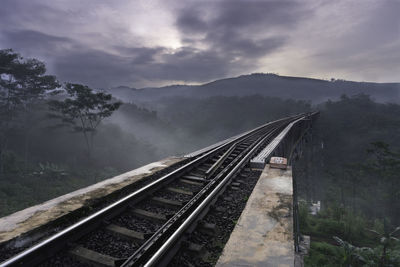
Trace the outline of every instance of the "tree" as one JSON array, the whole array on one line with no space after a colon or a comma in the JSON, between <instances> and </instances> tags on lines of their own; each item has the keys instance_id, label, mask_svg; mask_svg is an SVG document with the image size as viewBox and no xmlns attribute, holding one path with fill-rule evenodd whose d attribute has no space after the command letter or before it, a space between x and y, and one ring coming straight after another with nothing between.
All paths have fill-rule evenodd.
<instances>
[{"instance_id":1,"label":"tree","mask_svg":"<svg viewBox=\"0 0 400 267\"><path fill-rule=\"evenodd\" d=\"M383 224L383 231L378 231L371 229L367 230L374 234L378 237L379 241L382 246L382 251L380 257L380 265L378 266L386 266L386 264L388 260L388 249L392 247L393 246L395 242L399 242L400 241L396 236L400 231L400 226L395 228L394 230L390 230L390 228L386 219L384 219Z\"/></svg>"},{"instance_id":2,"label":"tree","mask_svg":"<svg viewBox=\"0 0 400 267\"><path fill-rule=\"evenodd\" d=\"M54 76L46 75L46 68L44 63L35 59L25 59L10 49L0 50L0 178L4 173L3 154L7 148L8 140L12 129L23 126L21 121L17 121L22 113L28 113L30 105L45 96L49 92L59 87L59 84Z\"/></svg>"},{"instance_id":3,"label":"tree","mask_svg":"<svg viewBox=\"0 0 400 267\"><path fill-rule=\"evenodd\" d=\"M86 85L67 83L64 88L66 92L67 96L64 100L53 100L49 101L50 109L56 112L50 116L60 119L63 124L68 124L77 132L82 132L87 148L88 159L91 160L91 155L93 147L93 143L94 135L98 126L104 118L111 116L113 112L119 108L122 103L117 101L112 103L112 95L99 92L95 92Z\"/></svg>"},{"instance_id":4,"label":"tree","mask_svg":"<svg viewBox=\"0 0 400 267\"><path fill-rule=\"evenodd\" d=\"M343 266L347 267L356 266L361 266L365 261L365 260L361 255L360 251L361 252L364 248L360 248L355 246L348 242L347 242L336 236L332 237L342 248L341 263L342 261Z\"/></svg>"},{"instance_id":5,"label":"tree","mask_svg":"<svg viewBox=\"0 0 400 267\"><path fill-rule=\"evenodd\" d=\"M400 206L400 157L400 152L392 151L389 146L389 145L383 142L372 142L372 148L367 150L371 157L367 163L362 166L365 170L366 173L368 173L377 179L382 190L384 193L382 197L384 201L384 208L388 211L388 215L393 219L393 223L396 225L400 223L400 216L399 212Z\"/></svg>"}]
</instances>

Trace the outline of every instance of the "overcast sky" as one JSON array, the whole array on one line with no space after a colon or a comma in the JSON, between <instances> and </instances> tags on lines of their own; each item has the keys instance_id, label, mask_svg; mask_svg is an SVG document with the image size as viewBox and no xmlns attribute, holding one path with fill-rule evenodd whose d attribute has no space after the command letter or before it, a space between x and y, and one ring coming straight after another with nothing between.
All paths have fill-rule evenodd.
<instances>
[{"instance_id":1,"label":"overcast sky","mask_svg":"<svg viewBox=\"0 0 400 267\"><path fill-rule=\"evenodd\" d=\"M293 76L303 76L327 79L331 77L362 81L400 82L400 0L373 0L333 1L328 0L274 1L231 0L221 1L117 0L0 0L0 48L11 48L27 57L35 57L46 62L49 71L63 81L78 82L101 88L124 85L138 88L176 83L198 83L255 72L270 72Z\"/></svg>"}]
</instances>

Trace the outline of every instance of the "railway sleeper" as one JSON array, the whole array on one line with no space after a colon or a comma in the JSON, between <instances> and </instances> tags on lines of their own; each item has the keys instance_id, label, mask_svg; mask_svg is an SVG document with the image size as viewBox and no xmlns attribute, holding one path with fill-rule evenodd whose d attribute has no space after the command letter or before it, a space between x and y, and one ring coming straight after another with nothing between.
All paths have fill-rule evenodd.
<instances>
[{"instance_id":1,"label":"railway sleeper","mask_svg":"<svg viewBox=\"0 0 400 267\"><path fill-rule=\"evenodd\" d=\"M194 181L182 178L182 179L179 180L179 182L187 184L199 186L203 186L205 184L202 182Z\"/></svg>"},{"instance_id":2,"label":"railway sleeper","mask_svg":"<svg viewBox=\"0 0 400 267\"><path fill-rule=\"evenodd\" d=\"M248 174L244 174L243 173L239 174L239 177L242 178L247 179L248 178Z\"/></svg>"},{"instance_id":3,"label":"railway sleeper","mask_svg":"<svg viewBox=\"0 0 400 267\"><path fill-rule=\"evenodd\" d=\"M156 213L141 209L135 208L130 211L136 216L151 220L160 222L159 221L163 222L168 220L173 215L169 216L165 215Z\"/></svg>"},{"instance_id":4,"label":"railway sleeper","mask_svg":"<svg viewBox=\"0 0 400 267\"><path fill-rule=\"evenodd\" d=\"M183 189L174 187L168 187L165 189L171 192L187 195L192 196L196 193L194 192Z\"/></svg>"},{"instance_id":5,"label":"railway sleeper","mask_svg":"<svg viewBox=\"0 0 400 267\"><path fill-rule=\"evenodd\" d=\"M181 207L186 203L184 203L180 201L173 200L160 197L152 197L151 200L153 202L157 205L159 205L169 207Z\"/></svg>"},{"instance_id":6,"label":"railway sleeper","mask_svg":"<svg viewBox=\"0 0 400 267\"><path fill-rule=\"evenodd\" d=\"M206 182L207 180L201 176L197 175L192 175L192 173L188 175L184 175L182 178L193 181L200 182Z\"/></svg>"},{"instance_id":7,"label":"railway sleeper","mask_svg":"<svg viewBox=\"0 0 400 267\"><path fill-rule=\"evenodd\" d=\"M210 223L204 221L200 221L198 225L198 231L204 234L211 236L214 236L218 233L216 224Z\"/></svg>"},{"instance_id":8,"label":"railway sleeper","mask_svg":"<svg viewBox=\"0 0 400 267\"><path fill-rule=\"evenodd\" d=\"M123 238L130 240L132 240L140 244L142 243L152 235L151 233L143 233L128 229L128 228L123 227L113 224L109 224L105 229L112 234L116 235Z\"/></svg>"},{"instance_id":9,"label":"railway sleeper","mask_svg":"<svg viewBox=\"0 0 400 267\"><path fill-rule=\"evenodd\" d=\"M204 245L191 242L187 241L183 241L181 245L184 247L187 252L195 257L199 257L201 258L206 256L207 252L205 248Z\"/></svg>"},{"instance_id":10,"label":"railway sleeper","mask_svg":"<svg viewBox=\"0 0 400 267\"><path fill-rule=\"evenodd\" d=\"M218 157L214 157L209 160L213 162L214 162L214 163L218 161L220 159Z\"/></svg>"},{"instance_id":11,"label":"railway sleeper","mask_svg":"<svg viewBox=\"0 0 400 267\"><path fill-rule=\"evenodd\" d=\"M201 179L204 179L205 177L205 172L191 171L193 172L191 172L187 175L184 176L192 176L197 177ZM183 179L183 176L182 177Z\"/></svg>"},{"instance_id":12,"label":"railway sleeper","mask_svg":"<svg viewBox=\"0 0 400 267\"><path fill-rule=\"evenodd\" d=\"M88 249L82 246L77 246L68 252L70 255L75 258L79 261L87 263L94 266L105 267L113 267L117 265L115 265L116 261L121 260L118 258L112 257L108 255L102 254L98 252Z\"/></svg>"},{"instance_id":13,"label":"railway sleeper","mask_svg":"<svg viewBox=\"0 0 400 267\"><path fill-rule=\"evenodd\" d=\"M189 243L187 249L188 251L198 253L203 251L204 247L203 245L197 244L190 242Z\"/></svg>"},{"instance_id":14,"label":"railway sleeper","mask_svg":"<svg viewBox=\"0 0 400 267\"><path fill-rule=\"evenodd\" d=\"M229 202L233 201L233 198L230 196L221 196L222 200Z\"/></svg>"},{"instance_id":15,"label":"railway sleeper","mask_svg":"<svg viewBox=\"0 0 400 267\"><path fill-rule=\"evenodd\" d=\"M208 171L209 168L207 168L203 166L199 167L197 167L196 170L199 170L205 173L207 171Z\"/></svg>"},{"instance_id":16,"label":"railway sleeper","mask_svg":"<svg viewBox=\"0 0 400 267\"><path fill-rule=\"evenodd\" d=\"M221 212L222 213L226 212L226 208L225 207L219 206L211 205L210 210L217 212Z\"/></svg>"}]
</instances>

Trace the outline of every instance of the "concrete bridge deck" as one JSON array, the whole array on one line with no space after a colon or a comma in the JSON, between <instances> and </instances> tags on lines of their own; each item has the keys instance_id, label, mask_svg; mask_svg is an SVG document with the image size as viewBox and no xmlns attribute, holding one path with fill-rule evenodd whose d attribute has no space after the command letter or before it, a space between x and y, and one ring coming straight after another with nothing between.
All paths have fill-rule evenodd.
<instances>
[{"instance_id":1,"label":"concrete bridge deck","mask_svg":"<svg viewBox=\"0 0 400 267\"><path fill-rule=\"evenodd\" d=\"M285 170L269 168L271 166L266 165L230 237L216 266L220 267L235 266L260 266L264 267L269 266L273 267L280 266L294 266L294 260L295 256L293 236L293 196L292 173L290 166Z\"/></svg>"}]
</instances>

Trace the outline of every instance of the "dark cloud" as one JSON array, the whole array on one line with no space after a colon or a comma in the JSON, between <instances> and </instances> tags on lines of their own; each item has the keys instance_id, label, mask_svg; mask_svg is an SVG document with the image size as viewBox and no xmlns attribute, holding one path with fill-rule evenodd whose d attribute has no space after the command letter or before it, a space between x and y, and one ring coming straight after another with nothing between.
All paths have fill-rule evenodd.
<instances>
[{"instance_id":1,"label":"dark cloud","mask_svg":"<svg viewBox=\"0 0 400 267\"><path fill-rule=\"evenodd\" d=\"M267 36L253 36L250 28L261 29L265 26L269 29L279 25L288 25L297 19L295 9L299 7L295 4L275 2L248 2L232 1L205 5L189 4L177 10L175 15L177 28L181 35L184 46L176 49L161 46L151 47L121 45L116 39L116 43L105 44L102 48L90 46L81 40L79 36L67 35L69 28L76 26L83 27L98 15L95 11L88 12L95 4L91 1L82 4L83 9L63 9L59 6L45 0L37 0L27 3L20 1L12 1L4 0L0 21L13 26L0 32L1 47L11 47L27 56L38 57L48 63L49 70L59 76L60 80L81 82L98 87L105 87L123 84L133 85L140 81L170 81L181 80L189 82L203 82L229 75L250 71L257 67L258 59L277 49L285 43L285 37L275 35ZM118 31L122 37L130 32L116 24L104 30L103 35L119 36L109 30ZM90 38L102 42L105 36L90 32ZM53 25L57 25L57 34L50 30ZM290 12L291 16L287 21L281 17L287 16ZM99 5L108 5L102 1ZM112 6L106 6L107 11ZM84 37L89 38L87 33ZM272 25L262 25L267 23Z\"/></svg>"},{"instance_id":2,"label":"dark cloud","mask_svg":"<svg viewBox=\"0 0 400 267\"><path fill-rule=\"evenodd\" d=\"M188 8L184 8L186 9L180 10L176 23L181 31L184 33L192 34L201 33L205 33L209 29L209 25L207 23L204 18L203 19L200 12L196 7L192 10Z\"/></svg>"},{"instance_id":3,"label":"dark cloud","mask_svg":"<svg viewBox=\"0 0 400 267\"><path fill-rule=\"evenodd\" d=\"M207 3L202 5L197 2L188 4L182 8L178 9L176 24L184 37L183 40L186 44L201 47L207 47L205 52L218 55L215 59L217 65L213 68L221 67L221 73L230 73L245 68L249 71L258 67L259 59L261 59L285 44L287 37L279 32L294 26L294 24L305 16L309 11L303 8L297 3L293 1L269 1L265 2L257 1L223 1L213 4ZM185 62L189 65L194 62ZM197 56L193 56L197 61ZM225 65L220 62L225 61Z\"/></svg>"},{"instance_id":4,"label":"dark cloud","mask_svg":"<svg viewBox=\"0 0 400 267\"><path fill-rule=\"evenodd\" d=\"M351 74L361 66L369 66L369 75L380 66L395 66L399 55L399 19L397 13L400 4L396 1L385 1L374 3L375 7L354 5L305 1L262 1L250 0L236 1L175 1L171 9L162 8L162 1L148 9L149 16L140 4L127 0L110 1L106 0L70 1L34 0L2 0L0 4L0 48L13 48L24 56L35 57L45 61L50 72L57 75L60 80L83 83L96 87L127 85L138 87L175 81L201 82L260 70L269 59L281 51L290 52L300 60L295 65L286 57L273 61L289 69L308 69L307 73L321 73L321 69L340 70L349 69ZM171 43L168 35L157 28L145 27L160 19L158 26L164 19L179 39ZM170 20L152 14L157 8L167 10L173 19L172 26ZM330 10L348 20L343 23L330 15ZM345 8L356 10L358 23L347 23L353 21L352 13ZM315 30L315 35L309 34L308 29ZM373 10L364 14L360 10ZM264 71L280 71L268 68Z\"/></svg>"},{"instance_id":5,"label":"dark cloud","mask_svg":"<svg viewBox=\"0 0 400 267\"><path fill-rule=\"evenodd\" d=\"M287 26L296 23L302 17L306 15L309 11L302 8L300 4L295 1L224 1L218 5L219 12L213 21L213 26L237 29L252 28L268 30L268 28Z\"/></svg>"},{"instance_id":6,"label":"dark cloud","mask_svg":"<svg viewBox=\"0 0 400 267\"><path fill-rule=\"evenodd\" d=\"M87 84L94 87L101 88L105 88L119 84L129 84L131 81L131 72L129 58L121 57L105 52L97 50L82 50L78 51L70 50L56 57L54 61L54 72L58 74L59 78L65 81L72 81Z\"/></svg>"},{"instance_id":7,"label":"dark cloud","mask_svg":"<svg viewBox=\"0 0 400 267\"><path fill-rule=\"evenodd\" d=\"M0 40L3 47L8 47L12 48L17 51L23 51L25 56L39 56L43 57L50 56L48 57L54 56L58 53L62 53L65 47L70 47L75 45L74 41L68 38L62 37L54 36L44 33L32 30L13 30L9 31L5 30L0 37Z\"/></svg>"},{"instance_id":8,"label":"dark cloud","mask_svg":"<svg viewBox=\"0 0 400 267\"><path fill-rule=\"evenodd\" d=\"M155 56L159 55L165 52L165 48L161 47L150 48L146 47L131 47L115 46L115 49L121 54L130 58L131 58L131 63L134 64L146 64L155 63L156 61Z\"/></svg>"},{"instance_id":9,"label":"dark cloud","mask_svg":"<svg viewBox=\"0 0 400 267\"><path fill-rule=\"evenodd\" d=\"M310 10L305 8L295 1L223 1L212 3L207 2L203 3L195 2L189 2L183 7L179 9L177 16L176 24L183 33L188 34L208 33L212 31L221 31L239 32L243 33L242 30L261 30L264 32L277 27L284 28L288 26L292 26L301 19L310 14Z\"/></svg>"},{"instance_id":10,"label":"dark cloud","mask_svg":"<svg viewBox=\"0 0 400 267\"><path fill-rule=\"evenodd\" d=\"M215 51L211 50L201 50L188 47L184 47L172 54L164 54L162 58L163 63L156 66L155 70L157 75L167 80L182 80L190 82L191 81L206 81L210 79L214 79L219 77L223 77L228 74L231 67L228 61L229 59Z\"/></svg>"}]
</instances>

